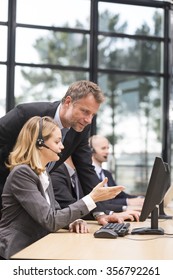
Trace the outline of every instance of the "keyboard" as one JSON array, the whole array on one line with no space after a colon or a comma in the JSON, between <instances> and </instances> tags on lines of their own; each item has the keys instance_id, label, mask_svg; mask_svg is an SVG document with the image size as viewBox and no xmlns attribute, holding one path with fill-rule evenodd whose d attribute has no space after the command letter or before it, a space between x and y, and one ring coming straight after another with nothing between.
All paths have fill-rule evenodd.
<instances>
[{"instance_id":1,"label":"keyboard","mask_svg":"<svg viewBox=\"0 0 173 280\"><path fill-rule=\"evenodd\" d=\"M94 237L97 238L112 238L123 237L128 234L130 225L130 223L109 223L103 226L98 230L94 233Z\"/></svg>"}]
</instances>

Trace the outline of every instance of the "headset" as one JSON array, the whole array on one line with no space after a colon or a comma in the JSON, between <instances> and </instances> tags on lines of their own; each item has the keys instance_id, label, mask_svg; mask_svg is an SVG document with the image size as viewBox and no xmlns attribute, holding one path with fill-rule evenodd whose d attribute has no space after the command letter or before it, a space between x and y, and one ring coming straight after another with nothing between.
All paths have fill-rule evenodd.
<instances>
[{"instance_id":1,"label":"headset","mask_svg":"<svg viewBox=\"0 0 173 280\"><path fill-rule=\"evenodd\" d=\"M37 141L36 140L36 145L38 148L43 147L44 147L52 151L58 155L60 158L61 154L56 152L46 145L44 142L43 135L42 137L43 122L42 118L40 118L39 123L39 131Z\"/></svg>"},{"instance_id":2,"label":"headset","mask_svg":"<svg viewBox=\"0 0 173 280\"><path fill-rule=\"evenodd\" d=\"M91 149L92 154L95 153L96 153L96 151L93 146L93 136L91 136L89 140L89 145Z\"/></svg>"},{"instance_id":3,"label":"headset","mask_svg":"<svg viewBox=\"0 0 173 280\"><path fill-rule=\"evenodd\" d=\"M45 145L44 142L43 136L42 136L43 122L42 118L40 118L39 123L39 130L38 137L36 142L36 146L39 148Z\"/></svg>"}]
</instances>

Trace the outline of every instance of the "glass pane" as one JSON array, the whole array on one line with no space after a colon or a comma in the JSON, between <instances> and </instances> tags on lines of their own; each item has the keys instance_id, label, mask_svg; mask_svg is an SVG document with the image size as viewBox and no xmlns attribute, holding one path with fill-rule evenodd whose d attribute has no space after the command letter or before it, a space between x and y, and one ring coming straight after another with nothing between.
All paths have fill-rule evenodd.
<instances>
[{"instance_id":1,"label":"glass pane","mask_svg":"<svg viewBox=\"0 0 173 280\"><path fill-rule=\"evenodd\" d=\"M170 138L171 154L171 182L173 182L173 91L170 96L170 110L169 114L170 122ZM171 77L171 87L173 90L173 77Z\"/></svg>"},{"instance_id":2,"label":"glass pane","mask_svg":"<svg viewBox=\"0 0 173 280\"><path fill-rule=\"evenodd\" d=\"M116 173L114 176L117 178L119 178L119 182L125 185L126 187L126 192L131 194L140 195L145 195L147 188L151 172L155 157L154 155L151 156L149 160L150 160L147 167L143 164L137 163L135 164L135 160L137 162L137 158L135 154L131 155L130 154L128 155L124 155L121 159L117 159L116 162L118 166L116 169ZM130 157L134 157L134 162L130 163ZM148 180L146 182L146 172Z\"/></svg>"},{"instance_id":3,"label":"glass pane","mask_svg":"<svg viewBox=\"0 0 173 280\"><path fill-rule=\"evenodd\" d=\"M65 94L66 90L71 83L77 80L89 79L89 74L85 72L69 71L52 70L47 68L44 69L40 68L21 67L17 66L15 74L15 92L16 104L21 103L35 101L51 101L60 100L63 96Z\"/></svg>"},{"instance_id":4,"label":"glass pane","mask_svg":"<svg viewBox=\"0 0 173 280\"><path fill-rule=\"evenodd\" d=\"M163 36L163 19L164 13L163 9L153 8L151 7L137 6L121 4L117 4L104 2L99 2L99 31L106 31L120 33L144 35L146 31L147 35L159 36Z\"/></svg>"},{"instance_id":5,"label":"glass pane","mask_svg":"<svg viewBox=\"0 0 173 280\"><path fill-rule=\"evenodd\" d=\"M116 163L114 161L114 172L116 172L116 180L119 184L123 184L130 187L132 191L138 191L143 192L148 183L149 175L149 167L151 167L154 161L155 156L161 155L161 120L162 113L161 109L162 105L162 85L163 81L159 78L149 77L143 77L127 76L104 74L99 74L99 84L106 96L106 101L102 106L98 113L97 123L98 127L98 133L103 134L108 137L112 145L112 154L115 159ZM125 171L126 169L132 174L128 176Z\"/></svg>"},{"instance_id":6,"label":"glass pane","mask_svg":"<svg viewBox=\"0 0 173 280\"><path fill-rule=\"evenodd\" d=\"M56 32L34 29L17 28L16 51L16 61L19 62L33 63L56 64L66 66L68 65L73 66L79 66L88 67L89 63L89 35L73 33ZM25 38L25 40L22 39Z\"/></svg>"},{"instance_id":7,"label":"glass pane","mask_svg":"<svg viewBox=\"0 0 173 280\"><path fill-rule=\"evenodd\" d=\"M4 114L5 116L6 108L6 66L4 66L0 65L0 83L1 87L0 102L0 116L1 118Z\"/></svg>"},{"instance_id":8,"label":"glass pane","mask_svg":"<svg viewBox=\"0 0 173 280\"><path fill-rule=\"evenodd\" d=\"M172 56L170 62L170 71L171 75L170 84L170 114L170 118L171 140L171 182L173 182L173 56L171 55ZM170 35L172 39L173 37L173 9L170 13L171 26ZM171 40L170 50L173 50L173 40Z\"/></svg>"},{"instance_id":9,"label":"glass pane","mask_svg":"<svg viewBox=\"0 0 173 280\"><path fill-rule=\"evenodd\" d=\"M98 62L100 68L116 69L125 70L135 70L146 71L159 72L163 71L162 67L163 58L162 60L163 54L163 43L155 41L141 40L136 40L124 38L119 38L99 36L99 46L98 44L99 56Z\"/></svg>"},{"instance_id":10,"label":"glass pane","mask_svg":"<svg viewBox=\"0 0 173 280\"><path fill-rule=\"evenodd\" d=\"M4 26L0 26L0 42L1 40L0 47L0 61L6 61L7 59L7 28Z\"/></svg>"},{"instance_id":11,"label":"glass pane","mask_svg":"<svg viewBox=\"0 0 173 280\"><path fill-rule=\"evenodd\" d=\"M60 1L56 0L17 0L17 22L22 23L49 26L57 26L62 27L67 26L65 27L84 29L89 29L90 17L90 0L75 0L71 1L67 0Z\"/></svg>"},{"instance_id":12,"label":"glass pane","mask_svg":"<svg viewBox=\"0 0 173 280\"><path fill-rule=\"evenodd\" d=\"M0 21L7 21L8 17L8 1L6 0L0 0Z\"/></svg>"}]
</instances>

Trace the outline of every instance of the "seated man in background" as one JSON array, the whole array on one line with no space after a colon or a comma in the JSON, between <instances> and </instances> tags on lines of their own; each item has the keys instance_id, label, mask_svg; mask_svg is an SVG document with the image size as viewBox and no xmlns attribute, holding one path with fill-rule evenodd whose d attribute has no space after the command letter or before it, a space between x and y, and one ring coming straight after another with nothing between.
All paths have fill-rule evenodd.
<instances>
[{"instance_id":1,"label":"seated man in background","mask_svg":"<svg viewBox=\"0 0 173 280\"><path fill-rule=\"evenodd\" d=\"M70 156L65 162L58 167L50 174L53 186L56 201L60 204L61 208L65 208L85 196L81 185L79 180L77 172ZM113 208L113 204L109 203L109 200L100 202L104 205L104 209L108 209L104 212L99 212L96 210L94 210L89 214L84 217L85 220L90 220L97 219L98 223L103 225L108 222L118 222L120 223L126 220L135 221L133 220L139 221L139 212L131 210L132 211L126 211L118 213L116 205Z\"/></svg>"},{"instance_id":2,"label":"seated man in background","mask_svg":"<svg viewBox=\"0 0 173 280\"><path fill-rule=\"evenodd\" d=\"M89 138L89 144L91 148L92 154L92 159L94 167L98 177L101 182L106 176L108 179L107 186L116 185L116 183L112 175L109 171L102 168L103 163L108 161L110 143L106 137L99 135L94 135ZM133 195L131 195L123 191L113 199L109 201L115 205L117 205L117 211L121 211L125 210L129 208L134 210L136 210L134 209L141 210L144 200L144 198L139 196Z\"/></svg>"}]
</instances>

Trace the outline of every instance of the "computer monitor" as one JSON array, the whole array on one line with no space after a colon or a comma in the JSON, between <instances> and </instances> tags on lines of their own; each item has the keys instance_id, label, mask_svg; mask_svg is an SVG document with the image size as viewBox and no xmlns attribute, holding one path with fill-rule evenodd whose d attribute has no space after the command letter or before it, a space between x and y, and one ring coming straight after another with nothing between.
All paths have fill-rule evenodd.
<instances>
[{"instance_id":1,"label":"computer monitor","mask_svg":"<svg viewBox=\"0 0 173 280\"><path fill-rule=\"evenodd\" d=\"M151 227L147 227L137 228L133 229L131 233L134 234L164 234L164 230L163 229L158 227L159 211L159 206L162 202L167 191L170 186L170 172L169 167L167 163L163 162L162 158L158 157L156 157L154 163L151 174L143 205L140 216L139 220L141 221L145 221L149 216L150 214L151 222Z\"/></svg>"}]
</instances>

